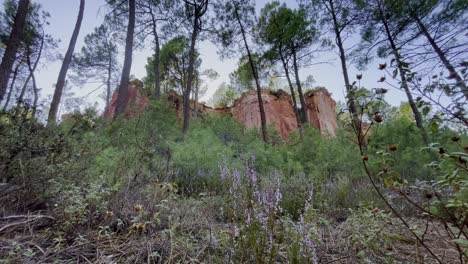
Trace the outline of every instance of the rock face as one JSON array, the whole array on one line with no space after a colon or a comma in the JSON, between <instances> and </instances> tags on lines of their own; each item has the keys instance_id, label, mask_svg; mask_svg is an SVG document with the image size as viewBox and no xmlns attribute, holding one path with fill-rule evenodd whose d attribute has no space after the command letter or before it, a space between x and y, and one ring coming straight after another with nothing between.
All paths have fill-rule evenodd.
<instances>
[{"instance_id":1,"label":"rock face","mask_svg":"<svg viewBox=\"0 0 468 264\"><path fill-rule=\"evenodd\" d=\"M336 115L336 102L331 98L331 94L324 88L320 88L315 90L304 93L308 115L310 124L314 127L320 130L323 135L336 136L336 131L338 127Z\"/></svg>"},{"instance_id":2,"label":"rock face","mask_svg":"<svg viewBox=\"0 0 468 264\"><path fill-rule=\"evenodd\" d=\"M125 116L129 117L133 116L142 111L146 109L148 105L148 98L142 94L142 85L139 81L133 81L129 83L127 94L125 100L125 111L124 109ZM107 119L112 119L114 116L117 103L117 99L119 94L118 90L115 90L111 100L109 106L104 113L104 117Z\"/></svg>"},{"instance_id":3,"label":"rock face","mask_svg":"<svg viewBox=\"0 0 468 264\"><path fill-rule=\"evenodd\" d=\"M293 109L291 96L284 91L280 90L276 92L268 90L262 90L262 98L264 106L267 124L275 128L283 140L288 140L291 132L298 130L297 120ZM313 91L310 91L305 94L306 105L310 124L321 131L322 135L335 136L338 125L335 110L336 104L331 95L325 88L320 88ZM256 91L252 90L242 94L241 97L235 100L233 106L229 108L212 108L200 103L197 104L198 116L209 115L227 115L231 116L247 128L261 128L261 123L260 114ZM140 83L136 81L129 84L128 91L126 99L125 116L130 117L146 109L148 105L148 98L142 93ZM166 97L181 118L183 106L183 98L175 92L171 90ZM112 119L115 111L118 95L118 91L115 91L108 109L104 112L104 117L108 119ZM190 107L193 113L195 107L195 103L191 100Z\"/></svg>"},{"instance_id":4,"label":"rock face","mask_svg":"<svg viewBox=\"0 0 468 264\"><path fill-rule=\"evenodd\" d=\"M269 90L262 90L262 97L266 118L267 125L274 126L283 139L288 139L290 131L296 131L298 128L296 118L293 109L290 95L281 90L275 93L274 93ZM239 99L235 100L233 107L231 109L232 116L240 123L249 128L261 128L261 121L257 94L258 93L254 90L243 93Z\"/></svg>"}]
</instances>

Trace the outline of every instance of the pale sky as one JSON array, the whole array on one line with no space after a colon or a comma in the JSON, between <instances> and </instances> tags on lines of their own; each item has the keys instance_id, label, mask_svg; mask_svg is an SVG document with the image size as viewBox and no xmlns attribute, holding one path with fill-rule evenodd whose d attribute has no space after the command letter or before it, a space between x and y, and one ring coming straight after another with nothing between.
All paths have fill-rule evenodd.
<instances>
[{"instance_id":1,"label":"pale sky","mask_svg":"<svg viewBox=\"0 0 468 264\"><path fill-rule=\"evenodd\" d=\"M46 29L47 33L61 40L58 51L64 55L75 24L80 0L33 0L43 5L43 9L51 13L50 24ZM315 86L324 86L329 90L336 101L344 101L344 87L342 74L337 54L333 49L315 60L329 62L325 64L320 64L300 71L301 78L304 82L308 75L312 75L316 81ZM200 101L207 101L221 82L229 82L228 74L236 69L238 58L222 61L217 54L218 48L207 40L198 44L203 62L202 69L212 68L218 72L221 77L209 83L207 94ZM75 52L79 52L83 44L84 36L92 32L95 27L100 25L107 10L104 0L86 0L85 13ZM49 64L37 73L38 84L41 89L41 98L46 98L53 94L53 85L56 81L60 67L61 61ZM146 49L134 51L131 73L141 80L146 75L145 66L147 59L153 52L149 44ZM86 101L92 104L97 101L103 107L103 101L99 96L104 91L104 87L90 94L97 86L89 85L83 88L72 87L74 93L79 96L86 95ZM383 73L375 69L377 64L383 60L378 60L369 66L370 70L363 72L364 77L361 84L368 88L375 88L380 83L376 82ZM393 105L399 105L401 101L406 101L404 93L391 88L386 99ZM265 0L257 0L257 12L269 1ZM354 81L357 70L350 66L350 76ZM286 0L287 4L293 7L297 5L295 0ZM120 57L123 57L124 47L119 47Z\"/></svg>"}]
</instances>

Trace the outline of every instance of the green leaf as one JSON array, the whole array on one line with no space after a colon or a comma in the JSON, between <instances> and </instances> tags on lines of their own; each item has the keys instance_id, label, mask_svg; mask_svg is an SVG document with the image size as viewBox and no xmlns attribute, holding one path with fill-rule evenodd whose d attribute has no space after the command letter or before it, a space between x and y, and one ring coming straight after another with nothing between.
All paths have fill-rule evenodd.
<instances>
[{"instance_id":1,"label":"green leaf","mask_svg":"<svg viewBox=\"0 0 468 264\"><path fill-rule=\"evenodd\" d=\"M437 132L438 128L439 130L439 126L436 122L432 122L431 124L431 128L433 132Z\"/></svg>"},{"instance_id":2,"label":"green leaf","mask_svg":"<svg viewBox=\"0 0 468 264\"><path fill-rule=\"evenodd\" d=\"M422 113L425 117L426 116L429 114L430 110L431 110L429 106L425 106L423 109Z\"/></svg>"},{"instance_id":3,"label":"green leaf","mask_svg":"<svg viewBox=\"0 0 468 264\"><path fill-rule=\"evenodd\" d=\"M464 247L468 247L468 240L461 238L457 239L452 240L452 242L456 243Z\"/></svg>"}]
</instances>

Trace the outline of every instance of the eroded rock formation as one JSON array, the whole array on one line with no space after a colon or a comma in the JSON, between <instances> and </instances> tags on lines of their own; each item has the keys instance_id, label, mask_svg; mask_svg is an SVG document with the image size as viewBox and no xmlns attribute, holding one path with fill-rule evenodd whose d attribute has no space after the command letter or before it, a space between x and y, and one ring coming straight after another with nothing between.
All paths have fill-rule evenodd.
<instances>
[{"instance_id":1,"label":"eroded rock formation","mask_svg":"<svg viewBox=\"0 0 468 264\"><path fill-rule=\"evenodd\" d=\"M309 91L304 94L305 98L309 121L312 126L320 130L323 135L336 136L336 131L338 127L336 113L336 102L332 98L330 93L324 88L320 88L312 91Z\"/></svg>"},{"instance_id":2,"label":"eroded rock formation","mask_svg":"<svg viewBox=\"0 0 468 264\"><path fill-rule=\"evenodd\" d=\"M291 96L283 90L275 92L268 90L262 90L262 97L267 121L267 125L274 127L282 138L286 140L290 138L290 133L298 130L297 120L293 109ZM336 104L331 95L324 87L305 93L306 105L310 124L314 127L320 130L323 135L332 136L336 136L336 130L338 126L335 111ZM230 115L247 128L261 128L261 122L256 90L252 90L242 94L241 97L235 100L233 106L229 108L212 108L201 103L197 104L198 116L209 115ZM132 116L139 112L143 111L148 106L148 98L142 94L141 88L138 82L130 82L126 100L125 116ZM172 91L167 94L167 99L173 106L177 113L181 114L183 105L183 97ZM110 105L104 115L108 119L113 118L118 95L118 90L113 95ZM195 108L195 104L192 100L190 107L193 113Z\"/></svg>"},{"instance_id":3,"label":"eroded rock formation","mask_svg":"<svg viewBox=\"0 0 468 264\"><path fill-rule=\"evenodd\" d=\"M146 109L148 105L148 97L144 96L142 90L142 86L141 82L137 81L133 81L129 83L127 94L125 100L125 111L124 109L125 116L130 117ZM119 94L118 90L115 90L111 100L109 106L104 113L104 117L107 119L112 119L114 116L117 103L117 99Z\"/></svg>"},{"instance_id":4,"label":"eroded rock formation","mask_svg":"<svg viewBox=\"0 0 468 264\"><path fill-rule=\"evenodd\" d=\"M267 125L274 126L283 139L289 139L289 133L298 129L296 118L292 105L290 95L283 91L273 92L269 90L262 90L262 98L266 117ZM242 96L235 101L231 111L232 116L240 123L249 128L260 128L261 124L260 113L259 109L257 92L254 90L242 93Z\"/></svg>"}]
</instances>

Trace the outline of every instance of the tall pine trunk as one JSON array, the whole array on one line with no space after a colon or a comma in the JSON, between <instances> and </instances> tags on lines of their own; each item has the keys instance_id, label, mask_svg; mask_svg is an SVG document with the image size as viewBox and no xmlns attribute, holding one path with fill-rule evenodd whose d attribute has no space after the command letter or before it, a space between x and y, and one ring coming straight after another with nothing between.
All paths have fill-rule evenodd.
<instances>
[{"instance_id":1,"label":"tall pine trunk","mask_svg":"<svg viewBox=\"0 0 468 264\"><path fill-rule=\"evenodd\" d=\"M111 97L111 93L112 87L111 88L112 70L113 67L112 62L112 56L109 56L110 59L108 65L107 74L106 87L106 102L105 111L106 113L108 109L110 104Z\"/></svg>"},{"instance_id":2,"label":"tall pine trunk","mask_svg":"<svg viewBox=\"0 0 468 264\"><path fill-rule=\"evenodd\" d=\"M154 50L155 54L154 55L154 78L155 99L159 99L161 95L160 73L160 49L159 36L157 32L157 26L156 19L153 12L152 6L150 6L150 13L152 20L152 31L154 39L154 46L155 44Z\"/></svg>"},{"instance_id":3,"label":"tall pine trunk","mask_svg":"<svg viewBox=\"0 0 468 264\"><path fill-rule=\"evenodd\" d=\"M135 0L128 0L129 6L129 19L127 29L126 43L124 61L121 78L119 86L119 90L118 94L117 103L114 115L114 119L124 112L127 93L128 89L128 85L130 80L130 74L132 63L132 57L134 37L136 13L135 6Z\"/></svg>"},{"instance_id":4,"label":"tall pine trunk","mask_svg":"<svg viewBox=\"0 0 468 264\"><path fill-rule=\"evenodd\" d=\"M37 105L38 97L38 90L36 81L34 73L36 70L38 65L41 58L45 40L45 34L42 34L41 41L39 47L39 48L36 59L33 64L31 60L32 51L31 53L30 48L31 47L27 47L26 58L26 63L28 67L29 74L21 91L21 93L18 99L17 107L19 108L21 104L22 102L23 104L23 98L30 80L32 79L33 83L33 89L34 99L32 109L33 107L33 112L34 116L36 111L35 109Z\"/></svg>"},{"instance_id":5,"label":"tall pine trunk","mask_svg":"<svg viewBox=\"0 0 468 264\"><path fill-rule=\"evenodd\" d=\"M302 137L302 125L301 116L298 109L297 102L293 85L290 77L289 70L287 63L287 62L284 57L282 52L280 50L280 56L285 73L287 81L289 86L293 104L293 109L296 117L297 125L299 129L301 135Z\"/></svg>"},{"instance_id":6,"label":"tall pine trunk","mask_svg":"<svg viewBox=\"0 0 468 264\"><path fill-rule=\"evenodd\" d=\"M412 14L413 19L415 20L421 32L426 38L436 53L443 64L449 72L449 73L454 75L456 81L466 99L468 100L468 89L464 81L447 58L445 53L443 51L439 46L435 40L430 34L424 24L416 14Z\"/></svg>"},{"instance_id":7,"label":"tall pine trunk","mask_svg":"<svg viewBox=\"0 0 468 264\"><path fill-rule=\"evenodd\" d=\"M48 126L52 126L56 124L57 115L63 92L65 84L67 72L72 59L72 57L75 47L80 30L83 18L85 5L85 0L80 0L80 3L78 16L72 36L60 70L53 97L50 107L48 118Z\"/></svg>"},{"instance_id":8,"label":"tall pine trunk","mask_svg":"<svg viewBox=\"0 0 468 264\"><path fill-rule=\"evenodd\" d=\"M0 101L2 101L7 90L10 76L14 63L19 46L23 37L23 32L26 24L26 20L28 12L28 9L30 2L29 0L20 0L18 6L17 12L14 21L13 25L2 60L0 67Z\"/></svg>"},{"instance_id":9,"label":"tall pine trunk","mask_svg":"<svg viewBox=\"0 0 468 264\"><path fill-rule=\"evenodd\" d=\"M12 93L13 95L14 85L15 83L19 73L19 69L22 63L23 58L21 58L18 62L13 73L13 77L11 81L10 86L8 91L7 96L5 103L3 107L3 111L5 111L7 108L11 99Z\"/></svg>"},{"instance_id":10,"label":"tall pine trunk","mask_svg":"<svg viewBox=\"0 0 468 264\"><path fill-rule=\"evenodd\" d=\"M296 86L297 86L299 98L301 103L301 108L302 116L301 114L302 122L306 124L309 120L307 108L303 91L299 75L299 69L297 61L297 55L295 49L293 49L293 64L295 75Z\"/></svg>"},{"instance_id":11,"label":"tall pine trunk","mask_svg":"<svg viewBox=\"0 0 468 264\"><path fill-rule=\"evenodd\" d=\"M424 128L422 115L417 106L414 100L408 85L407 78L401 57L400 53L399 53L389 27L388 22L383 13L382 8L379 3L379 10L380 18L382 22L391 48L397 65L398 72L400 76L401 86L405 92L414 116L416 125L420 129L423 140L426 142L428 141L426 132Z\"/></svg>"},{"instance_id":12,"label":"tall pine trunk","mask_svg":"<svg viewBox=\"0 0 468 264\"><path fill-rule=\"evenodd\" d=\"M194 10L194 22L189 53L188 77L187 78L186 88L184 92L183 109L183 133L186 133L189 127L190 115L190 98L193 82L194 75L195 53L195 47L199 31L199 17L197 8L195 5Z\"/></svg>"},{"instance_id":13,"label":"tall pine trunk","mask_svg":"<svg viewBox=\"0 0 468 264\"><path fill-rule=\"evenodd\" d=\"M198 109L199 91L200 86L199 88L200 82L199 75L197 72L195 79L195 87L194 104L194 119L197 120L198 116Z\"/></svg>"},{"instance_id":14,"label":"tall pine trunk","mask_svg":"<svg viewBox=\"0 0 468 264\"><path fill-rule=\"evenodd\" d=\"M262 138L265 143L269 142L268 141L267 129L266 124L266 116L265 114L263 102L261 94L261 88L258 75L257 70L255 66L251 52L247 42L246 35L242 22L240 20L239 15L237 9L235 11L236 19L240 27L243 40L247 53L252 73L255 81L257 93L257 96L259 107L261 122L261 126Z\"/></svg>"},{"instance_id":15,"label":"tall pine trunk","mask_svg":"<svg viewBox=\"0 0 468 264\"><path fill-rule=\"evenodd\" d=\"M336 11L334 4L334 0L329 0L328 3L329 3L328 12L331 14L333 23L333 28L335 35L335 41L339 50L339 56L345 84L347 104L350 113L352 117L352 123L355 130L359 137L362 137L361 123L358 117L355 101L353 96L352 87L349 77L347 66L346 52L345 51L343 41L341 34L340 24L339 24Z\"/></svg>"},{"instance_id":16,"label":"tall pine trunk","mask_svg":"<svg viewBox=\"0 0 468 264\"><path fill-rule=\"evenodd\" d=\"M33 93L34 95L32 107L32 114L31 112L32 118L34 118L36 117L37 106L39 98L39 93L37 84L35 76L34 71L32 71L31 74L33 86Z\"/></svg>"}]
</instances>

